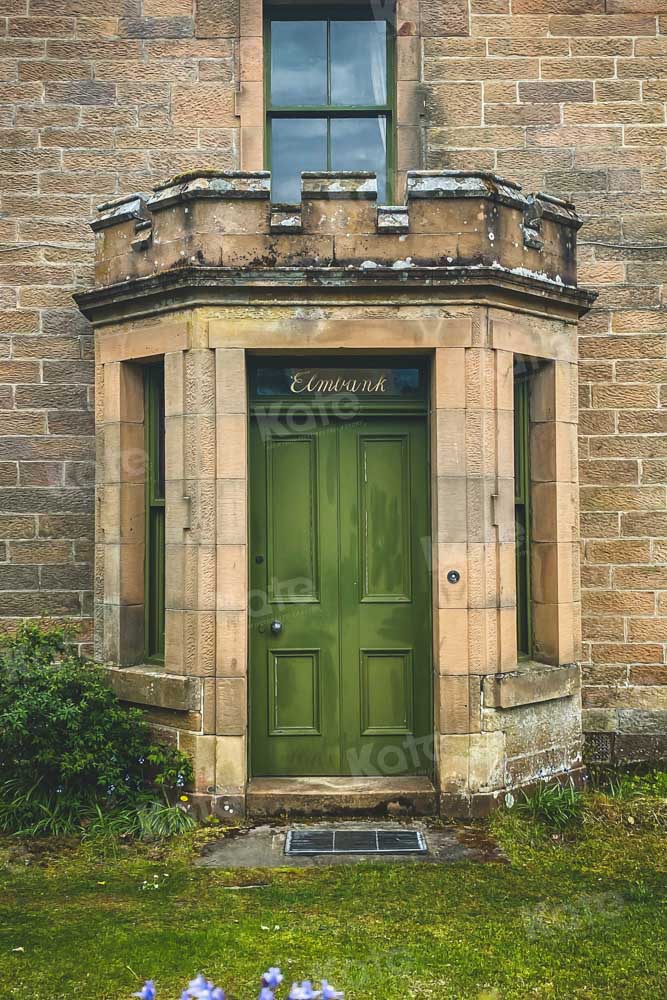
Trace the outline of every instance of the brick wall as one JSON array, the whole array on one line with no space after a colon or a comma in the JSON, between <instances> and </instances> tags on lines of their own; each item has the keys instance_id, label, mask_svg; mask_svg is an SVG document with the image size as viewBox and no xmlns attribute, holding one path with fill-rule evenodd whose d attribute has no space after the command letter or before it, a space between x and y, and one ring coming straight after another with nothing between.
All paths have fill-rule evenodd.
<instances>
[{"instance_id":1,"label":"brick wall","mask_svg":"<svg viewBox=\"0 0 667 1000\"><path fill-rule=\"evenodd\" d=\"M91 637L94 448L93 433L93 349L88 327L72 303L71 292L92 282L92 235L88 223L97 204L125 192L149 189L157 180L193 166L236 168L238 119L234 115L235 70L239 13L237 3L201 0L195 17L191 0L0 0L0 429L0 615L6 628L25 615L84 616L80 639L87 644Z\"/></svg>"},{"instance_id":2,"label":"brick wall","mask_svg":"<svg viewBox=\"0 0 667 1000\"><path fill-rule=\"evenodd\" d=\"M573 199L587 222L580 234L580 281L599 290L596 307L580 324L580 452L584 665L584 730L616 732L615 753L628 757L667 746L667 487L667 310L665 306L667 243L667 123L667 2L658 0L472 0L467 20L460 11L449 18L449 4L423 4L423 73L429 118L425 125L427 166L484 167L517 179L528 190L543 190Z\"/></svg>"},{"instance_id":3,"label":"brick wall","mask_svg":"<svg viewBox=\"0 0 667 1000\"><path fill-rule=\"evenodd\" d=\"M399 61L404 77L423 88L422 166L484 167L511 176L529 189L571 196L587 219L580 243L580 280L598 289L601 297L581 328L581 449L586 729L617 730L616 750L629 754L658 745L654 735L667 733L667 409L667 321L662 283L667 252L667 2L661 0L439 0L399 0ZM218 0L166 0L0 0L0 238L9 246L0 255L0 434L5 434L0 461L0 536L4 615L89 615L92 447L90 344L85 325L71 304L70 291L90 282L90 235L86 223L96 203L192 166L231 168L241 163L234 93L239 74L239 24L258 23L258 1ZM257 44L245 45L246 79L261 80ZM399 94L399 120L414 121L413 87ZM257 115L249 116L248 145L259 129Z\"/></svg>"}]
</instances>

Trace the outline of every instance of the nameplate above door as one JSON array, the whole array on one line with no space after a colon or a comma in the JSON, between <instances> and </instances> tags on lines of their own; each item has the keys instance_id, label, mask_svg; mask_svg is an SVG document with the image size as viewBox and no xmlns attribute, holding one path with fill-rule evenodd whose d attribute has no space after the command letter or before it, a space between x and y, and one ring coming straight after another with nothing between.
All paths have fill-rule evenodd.
<instances>
[{"instance_id":1,"label":"nameplate above door","mask_svg":"<svg viewBox=\"0 0 667 1000\"><path fill-rule=\"evenodd\" d=\"M369 409L384 408L415 409L423 411L427 398L427 371L423 362L408 361L387 365L358 361L346 366L326 360L318 362L290 360L288 364L272 361L266 363L260 362L250 373L250 397L255 408L276 403L284 405L307 404L353 403Z\"/></svg>"}]
</instances>

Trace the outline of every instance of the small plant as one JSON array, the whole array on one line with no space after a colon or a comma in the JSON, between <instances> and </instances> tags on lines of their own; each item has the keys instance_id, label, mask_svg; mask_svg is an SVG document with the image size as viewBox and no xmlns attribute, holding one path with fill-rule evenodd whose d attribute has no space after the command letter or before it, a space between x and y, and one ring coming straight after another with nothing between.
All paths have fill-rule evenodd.
<instances>
[{"instance_id":1,"label":"small plant","mask_svg":"<svg viewBox=\"0 0 667 1000\"><path fill-rule=\"evenodd\" d=\"M529 793L522 792L523 798L513 807L516 813L530 818L560 832L566 829L580 824L583 820L584 804L584 795L571 782L566 785L541 783Z\"/></svg>"},{"instance_id":2,"label":"small plant","mask_svg":"<svg viewBox=\"0 0 667 1000\"><path fill-rule=\"evenodd\" d=\"M654 770L644 774L636 773L622 772L609 776L606 794L613 798L627 801L642 797L661 799L667 799L667 772Z\"/></svg>"},{"instance_id":3,"label":"small plant","mask_svg":"<svg viewBox=\"0 0 667 1000\"><path fill-rule=\"evenodd\" d=\"M312 982L307 980L299 984L293 983L287 1000L343 1000L344 994L335 990L326 980L321 980L321 990L313 989ZM180 1000L225 1000L225 993L223 989L215 985L200 974L190 982L181 995ZM279 968L272 967L262 976L259 1000L275 1000L275 992L284 979ZM154 980L147 980L140 991L132 995L140 1000L156 1000L157 995Z\"/></svg>"},{"instance_id":4,"label":"small plant","mask_svg":"<svg viewBox=\"0 0 667 1000\"><path fill-rule=\"evenodd\" d=\"M109 814L116 813L120 824L123 810L133 810L140 834L167 835L192 823L183 810L169 806L168 791L182 788L192 777L191 764L178 750L156 743L140 710L123 707L107 683L102 670L73 656L66 647L72 634L63 629L41 629L29 622L0 645L0 831L31 835L70 835L89 825L99 828ZM158 791L164 797L164 804L154 802Z\"/></svg>"}]
</instances>

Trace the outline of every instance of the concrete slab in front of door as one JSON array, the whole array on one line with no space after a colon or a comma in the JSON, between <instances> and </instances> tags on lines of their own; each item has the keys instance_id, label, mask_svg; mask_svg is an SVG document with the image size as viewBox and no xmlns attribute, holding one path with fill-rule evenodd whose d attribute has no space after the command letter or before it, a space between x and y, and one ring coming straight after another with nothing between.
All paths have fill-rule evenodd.
<instances>
[{"instance_id":1,"label":"concrete slab in front of door","mask_svg":"<svg viewBox=\"0 0 667 1000\"><path fill-rule=\"evenodd\" d=\"M310 816L369 815L434 815L436 811L436 793L432 783L427 777L313 777L291 778L254 778L249 784L246 797L246 807L249 817L266 818L289 815Z\"/></svg>"},{"instance_id":2,"label":"concrete slab in front of door","mask_svg":"<svg viewBox=\"0 0 667 1000\"><path fill-rule=\"evenodd\" d=\"M263 826L240 830L230 837L207 846L197 865L206 867L230 869L261 868L296 868L325 867L335 865L352 865L362 863L391 864L441 864L460 861L503 862L507 860L495 842L481 831L471 828L431 827L426 823L418 821L400 823L369 821L326 822L311 824L293 824L289 827ZM419 829L427 840L428 852L424 854L373 855L353 854L302 856L286 856L284 852L288 829L331 829L333 825L337 829L373 829L394 830ZM251 886L255 888L259 885L254 881ZM243 889L244 885L233 888Z\"/></svg>"}]
</instances>

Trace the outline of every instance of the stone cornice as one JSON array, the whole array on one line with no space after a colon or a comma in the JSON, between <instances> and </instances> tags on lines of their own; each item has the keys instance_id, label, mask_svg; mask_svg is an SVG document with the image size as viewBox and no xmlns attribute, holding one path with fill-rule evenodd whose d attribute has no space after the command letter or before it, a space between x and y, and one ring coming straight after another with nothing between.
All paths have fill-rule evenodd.
<instances>
[{"instance_id":1,"label":"stone cornice","mask_svg":"<svg viewBox=\"0 0 667 1000\"><path fill-rule=\"evenodd\" d=\"M596 296L588 290L561 285L538 276L525 275L496 267L479 265L474 267L414 268L399 270L390 267L362 268L281 268L259 269L186 266L75 294L75 299L81 311L91 320L105 322L117 317L194 305L200 306L223 301L230 303L247 301L249 293L254 300L269 299L273 301L297 292L300 299L334 301L342 294L357 292L366 298L381 289L389 300L408 302L412 299L447 302L474 297L481 301L497 300L501 303L522 301L525 307L542 312L546 306L570 316L579 316L589 309Z\"/></svg>"}]
</instances>

